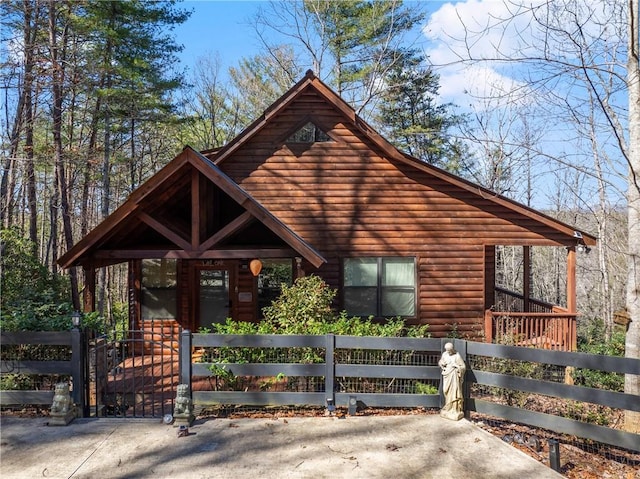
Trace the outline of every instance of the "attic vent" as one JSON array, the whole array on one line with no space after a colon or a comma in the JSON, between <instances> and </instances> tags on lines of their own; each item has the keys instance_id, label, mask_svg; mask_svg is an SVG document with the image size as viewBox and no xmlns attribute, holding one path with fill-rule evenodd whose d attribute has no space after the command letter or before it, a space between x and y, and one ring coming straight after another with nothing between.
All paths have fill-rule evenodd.
<instances>
[{"instance_id":1,"label":"attic vent","mask_svg":"<svg viewBox=\"0 0 640 479\"><path fill-rule=\"evenodd\" d=\"M305 143L321 142L325 142L330 141L330 137L322 130L313 123L312 122L308 122L301 128L291 135L287 140L287 142Z\"/></svg>"}]
</instances>

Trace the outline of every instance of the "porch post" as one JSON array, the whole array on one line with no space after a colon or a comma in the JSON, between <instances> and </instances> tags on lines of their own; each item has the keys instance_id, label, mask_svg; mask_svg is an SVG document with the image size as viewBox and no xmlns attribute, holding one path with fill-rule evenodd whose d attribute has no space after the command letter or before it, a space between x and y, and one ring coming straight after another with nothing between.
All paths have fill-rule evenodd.
<instances>
[{"instance_id":1,"label":"porch post","mask_svg":"<svg viewBox=\"0 0 640 479\"><path fill-rule=\"evenodd\" d=\"M295 274L294 280L305 276L305 272L302 268L302 258L300 257L295 257L295 261L296 265Z\"/></svg>"},{"instance_id":2,"label":"porch post","mask_svg":"<svg viewBox=\"0 0 640 479\"><path fill-rule=\"evenodd\" d=\"M85 281L85 285L83 291L83 312L91 312L95 311L95 304L96 282L96 272L94 267L90 265L83 265L83 270Z\"/></svg>"},{"instance_id":3,"label":"porch post","mask_svg":"<svg viewBox=\"0 0 640 479\"><path fill-rule=\"evenodd\" d=\"M577 309L576 300L576 250L575 246L567 247L567 308L569 313L576 313Z\"/></svg>"},{"instance_id":4,"label":"porch post","mask_svg":"<svg viewBox=\"0 0 640 479\"><path fill-rule=\"evenodd\" d=\"M530 283L531 275L531 267L530 246L523 246L523 308L523 312L530 312L530 295L531 287Z\"/></svg>"}]
</instances>

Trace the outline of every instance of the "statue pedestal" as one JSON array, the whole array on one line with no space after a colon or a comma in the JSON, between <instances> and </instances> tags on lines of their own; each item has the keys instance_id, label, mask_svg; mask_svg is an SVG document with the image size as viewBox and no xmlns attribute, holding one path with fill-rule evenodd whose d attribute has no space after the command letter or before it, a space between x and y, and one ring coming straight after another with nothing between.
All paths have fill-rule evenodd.
<instances>
[{"instance_id":1,"label":"statue pedestal","mask_svg":"<svg viewBox=\"0 0 640 479\"><path fill-rule=\"evenodd\" d=\"M195 416L191 413L187 413L183 414L174 414L174 426L182 426L180 425L191 426L195 420Z\"/></svg>"},{"instance_id":2,"label":"statue pedestal","mask_svg":"<svg viewBox=\"0 0 640 479\"><path fill-rule=\"evenodd\" d=\"M47 426L65 426L69 424L76 416L75 412L75 408L70 408L72 409L65 413L50 413L50 417Z\"/></svg>"},{"instance_id":3,"label":"statue pedestal","mask_svg":"<svg viewBox=\"0 0 640 479\"><path fill-rule=\"evenodd\" d=\"M441 410L440 412L440 416L447 419L457 421L463 418L464 418L464 414L465 413L453 410L444 411L446 410Z\"/></svg>"}]
</instances>

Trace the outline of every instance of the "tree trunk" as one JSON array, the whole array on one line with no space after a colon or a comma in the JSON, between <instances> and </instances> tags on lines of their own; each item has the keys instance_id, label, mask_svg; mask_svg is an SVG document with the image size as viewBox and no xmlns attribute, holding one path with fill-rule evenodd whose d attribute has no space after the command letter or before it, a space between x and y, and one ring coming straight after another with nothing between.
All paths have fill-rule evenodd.
<instances>
[{"instance_id":1,"label":"tree trunk","mask_svg":"<svg viewBox=\"0 0 640 479\"><path fill-rule=\"evenodd\" d=\"M34 48L36 40L37 30L38 5L36 1L34 7L37 10L33 16L33 26L31 23L31 9L27 6L29 2L25 1L25 30L24 34L25 50L25 69L24 92L25 101L24 105L25 127L26 176L27 190L27 199L29 211L29 237L32 242L34 257L38 253L38 239L37 222L38 218L36 196L36 184L34 158L34 127L33 123L34 117L33 92L33 86Z\"/></svg>"},{"instance_id":2,"label":"tree trunk","mask_svg":"<svg viewBox=\"0 0 640 479\"><path fill-rule=\"evenodd\" d=\"M640 63L639 59L640 45L638 38L639 19L639 0L628 0L629 4L628 33L629 38L627 66L629 99L629 163L628 206L628 253L627 309L631 319L626 336L625 347L625 356L631 358L640 358ZM625 429L631 432L640 433L640 413L627 411L625 415ZM625 377L625 393L640 396L640 376L628 374Z\"/></svg>"},{"instance_id":3,"label":"tree trunk","mask_svg":"<svg viewBox=\"0 0 640 479\"><path fill-rule=\"evenodd\" d=\"M49 7L49 40L52 75L52 90L53 112L52 117L53 129L52 133L54 146L54 156L56 168L58 192L63 223L63 231L66 248L70 249L73 245L73 239L69 207L69 195L63 154L62 133L62 108L63 104L64 66L60 53L57 35L57 17L56 0L51 0ZM80 304L76 268L70 268L71 295L72 303L75 310L80 310ZM59 42L64 46L66 39L66 27ZM55 256L58 253L54 251Z\"/></svg>"}]
</instances>

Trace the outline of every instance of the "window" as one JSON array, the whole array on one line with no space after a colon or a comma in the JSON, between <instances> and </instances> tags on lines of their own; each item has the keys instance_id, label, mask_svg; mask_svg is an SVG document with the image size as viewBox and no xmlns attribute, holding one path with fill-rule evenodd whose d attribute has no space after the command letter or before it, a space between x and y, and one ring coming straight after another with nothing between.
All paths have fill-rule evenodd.
<instances>
[{"instance_id":1,"label":"window","mask_svg":"<svg viewBox=\"0 0 640 479\"><path fill-rule=\"evenodd\" d=\"M141 296L141 311L143 320L160 319L175 319L177 315L177 265L176 260L168 259L144 259L142 263Z\"/></svg>"},{"instance_id":2,"label":"window","mask_svg":"<svg viewBox=\"0 0 640 479\"><path fill-rule=\"evenodd\" d=\"M366 317L370 316L379 317L414 317L416 310L416 271L415 258L389 257L345 258L343 265L343 281L344 307L349 315Z\"/></svg>"},{"instance_id":3,"label":"window","mask_svg":"<svg viewBox=\"0 0 640 479\"><path fill-rule=\"evenodd\" d=\"M287 142L298 143L304 143L325 142L330 141L330 137L322 130L313 123L312 122L308 122L301 128L291 135L287 140Z\"/></svg>"},{"instance_id":4,"label":"window","mask_svg":"<svg viewBox=\"0 0 640 479\"><path fill-rule=\"evenodd\" d=\"M274 300L278 299L281 294L283 284L291 287L293 280L293 267L291 259L264 259L262 262L262 269L258 277L258 317L263 318L264 316L262 311L264 307L271 305Z\"/></svg>"}]
</instances>

